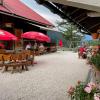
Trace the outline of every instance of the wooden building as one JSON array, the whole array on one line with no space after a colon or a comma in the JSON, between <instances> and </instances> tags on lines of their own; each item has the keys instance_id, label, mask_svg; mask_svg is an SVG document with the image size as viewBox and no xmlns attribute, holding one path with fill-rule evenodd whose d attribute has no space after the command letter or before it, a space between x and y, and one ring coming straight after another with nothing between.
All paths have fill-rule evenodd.
<instances>
[{"instance_id":1,"label":"wooden building","mask_svg":"<svg viewBox=\"0 0 100 100\"><path fill-rule=\"evenodd\" d=\"M38 26L47 27L54 27L50 22L46 20L34 11L28 7L19 0L0 0L0 28L10 32L16 35L19 39L18 41L7 41L5 42L6 48L7 49L20 48L22 43L21 35L23 32L30 31L35 31L44 32L42 33L46 34L46 30L39 29L41 28Z\"/></svg>"}]
</instances>

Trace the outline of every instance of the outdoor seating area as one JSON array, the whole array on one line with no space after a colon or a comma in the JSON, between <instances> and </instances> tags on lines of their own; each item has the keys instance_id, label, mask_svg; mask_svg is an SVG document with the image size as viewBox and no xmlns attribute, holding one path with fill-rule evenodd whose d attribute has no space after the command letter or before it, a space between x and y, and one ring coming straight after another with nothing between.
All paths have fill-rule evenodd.
<instances>
[{"instance_id":1,"label":"outdoor seating area","mask_svg":"<svg viewBox=\"0 0 100 100\"><path fill-rule=\"evenodd\" d=\"M11 72L12 73L14 73L16 71L22 72L22 70L24 70L28 71L28 66L31 66L29 65L33 66L34 64L34 52L33 52L29 50L26 50L22 51L18 53L9 53L11 52L7 53L6 52L4 53L0 53L0 66L2 70L2 72L8 71L10 67L11 69L12 67Z\"/></svg>"},{"instance_id":2,"label":"outdoor seating area","mask_svg":"<svg viewBox=\"0 0 100 100\"><path fill-rule=\"evenodd\" d=\"M30 50L32 49L28 50L20 50L18 51L14 50L10 50L0 49L0 62L1 72L5 72L10 70L12 74L13 73L16 72L20 72L20 73L24 70L28 71L28 67L31 66L35 65L34 64L34 58L35 56L39 56L41 55L50 53L55 52L57 51L57 47L55 46L48 47L40 46L39 48L35 50Z\"/></svg>"},{"instance_id":3,"label":"outdoor seating area","mask_svg":"<svg viewBox=\"0 0 100 100\"><path fill-rule=\"evenodd\" d=\"M28 66L31 65L33 66L34 62L34 56L40 55L48 53L57 51L56 46L50 46L48 47L43 45L44 43L48 43L49 42L50 44L50 38L46 35L40 32L31 31L23 33L22 35L21 33L20 40L18 38L18 37L13 34L9 32L4 30L0 30L0 43L1 41L0 46L0 55L1 63L1 67L3 67L3 72L7 71L8 69L9 71L9 67L12 67L12 74L17 68L21 73L22 69L28 70ZM4 44L8 42L10 43L13 42L13 44L9 46L9 49L12 45L14 49L10 50L5 49L5 45ZM20 44L21 49L15 48L17 42L21 43ZM25 39L27 44L25 44L26 43L24 41ZM6 45L6 49L8 46L9 45ZM18 41L20 41L24 42L22 43Z\"/></svg>"}]
</instances>

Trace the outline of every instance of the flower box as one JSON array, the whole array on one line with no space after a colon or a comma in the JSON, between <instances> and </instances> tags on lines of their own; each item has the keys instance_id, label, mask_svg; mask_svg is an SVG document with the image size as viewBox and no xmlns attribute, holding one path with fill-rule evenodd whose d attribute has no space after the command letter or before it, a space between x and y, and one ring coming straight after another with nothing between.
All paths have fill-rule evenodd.
<instances>
[{"instance_id":1,"label":"flower box","mask_svg":"<svg viewBox=\"0 0 100 100\"><path fill-rule=\"evenodd\" d=\"M92 38L94 39L98 39L98 35L100 34L97 33L92 33Z\"/></svg>"},{"instance_id":2,"label":"flower box","mask_svg":"<svg viewBox=\"0 0 100 100\"><path fill-rule=\"evenodd\" d=\"M95 83L91 82L86 84L87 83L82 82L78 82L78 84L74 87L71 86L68 91L68 93L71 98L71 100L100 100L100 93L99 95L100 91L100 90Z\"/></svg>"},{"instance_id":3,"label":"flower box","mask_svg":"<svg viewBox=\"0 0 100 100\"><path fill-rule=\"evenodd\" d=\"M100 82L100 70L98 70L98 69L94 64L93 67L95 75L95 80L98 82Z\"/></svg>"}]
</instances>

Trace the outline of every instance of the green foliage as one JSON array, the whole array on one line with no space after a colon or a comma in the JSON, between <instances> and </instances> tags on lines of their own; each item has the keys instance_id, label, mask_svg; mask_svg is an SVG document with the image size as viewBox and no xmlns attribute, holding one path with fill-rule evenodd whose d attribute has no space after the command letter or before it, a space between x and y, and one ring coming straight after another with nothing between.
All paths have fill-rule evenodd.
<instances>
[{"instance_id":1,"label":"green foliage","mask_svg":"<svg viewBox=\"0 0 100 100\"><path fill-rule=\"evenodd\" d=\"M76 88L72 87L70 88L68 92L70 97L71 97L71 100L94 100L94 95L99 93L100 91L99 90L94 83L89 83L87 84L83 82L78 83L75 87Z\"/></svg>"},{"instance_id":2,"label":"green foliage","mask_svg":"<svg viewBox=\"0 0 100 100\"><path fill-rule=\"evenodd\" d=\"M73 24L68 22L64 20L63 22L58 22L58 28L62 33L63 34L65 39L69 42L70 42L69 45L69 47L74 47L72 46L73 44L75 48L76 46L77 48L77 43L78 45L79 41L80 43L83 38L85 36L81 34L78 27L74 25ZM72 44L72 42L73 42L73 43Z\"/></svg>"},{"instance_id":3,"label":"green foliage","mask_svg":"<svg viewBox=\"0 0 100 100\"><path fill-rule=\"evenodd\" d=\"M77 27L71 23L70 23L66 21L62 21L64 22L59 22L58 24L58 28L64 35L67 40L76 40L80 41L82 38L83 37L79 34L77 34L79 31L78 27Z\"/></svg>"},{"instance_id":4,"label":"green foliage","mask_svg":"<svg viewBox=\"0 0 100 100\"><path fill-rule=\"evenodd\" d=\"M92 41L88 41L88 44L92 46L100 45L100 40L90 40Z\"/></svg>"},{"instance_id":5,"label":"green foliage","mask_svg":"<svg viewBox=\"0 0 100 100\"><path fill-rule=\"evenodd\" d=\"M75 100L93 100L93 92L89 94L84 91L85 85L85 83L80 83L78 86L77 84L73 97Z\"/></svg>"},{"instance_id":6,"label":"green foliage","mask_svg":"<svg viewBox=\"0 0 100 100\"><path fill-rule=\"evenodd\" d=\"M96 54L96 55L91 57L91 63L94 64L97 69L100 70L100 54Z\"/></svg>"}]
</instances>

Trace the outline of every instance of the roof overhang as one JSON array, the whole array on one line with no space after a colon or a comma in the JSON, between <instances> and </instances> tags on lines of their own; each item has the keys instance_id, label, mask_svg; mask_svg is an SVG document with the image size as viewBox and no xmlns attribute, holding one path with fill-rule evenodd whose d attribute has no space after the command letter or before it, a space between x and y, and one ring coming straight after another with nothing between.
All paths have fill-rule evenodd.
<instances>
[{"instance_id":1,"label":"roof overhang","mask_svg":"<svg viewBox=\"0 0 100 100\"><path fill-rule=\"evenodd\" d=\"M40 22L29 19L22 16L19 16L15 14L10 13L3 11L0 10L0 14L1 14L13 17L14 18L18 18L28 22L29 23L33 23L35 26L35 24L38 25L46 27L48 26L49 27L53 27L52 28L55 26L51 26L45 25L47 24L40 23ZM31 25L32 25L33 24L31 24Z\"/></svg>"},{"instance_id":2,"label":"roof overhang","mask_svg":"<svg viewBox=\"0 0 100 100\"><path fill-rule=\"evenodd\" d=\"M11 16L20 18L31 21L37 23L42 24L40 25L50 26L54 27L54 25L41 16L36 12L31 9L19 0L3 0L3 4L1 1L0 6L0 13L5 14L7 14Z\"/></svg>"},{"instance_id":3,"label":"roof overhang","mask_svg":"<svg viewBox=\"0 0 100 100\"><path fill-rule=\"evenodd\" d=\"M96 12L100 12L100 0L46 0L48 1L58 3L65 5L76 7L89 10L96 11Z\"/></svg>"},{"instance_id":4,"label":"roof overhang","mask_svg":"<svg viewBox=\"0 0 100 100\"><path fill-rule=\"evenodd\" d=\"M73 23L74 24L75 24L81 29L85 30L87 32L84 34L89 34L97 32L98 27L99 29L100 23L100 2L99 2L100 0L95 0L97 1L91 0L87 0L89 1L83 0L46 0L48 1L42 0L35 0L38 2L41 4L42 4L47 7L54 13L58 14L59 15L64 19L66 19ZM80 5L81 2L81 7ZM78 4L77 6L75 5ZM52 1L54 2L51 2ZM99 4L96 4L97 3Z\"/></svg>"}]
</instances>

